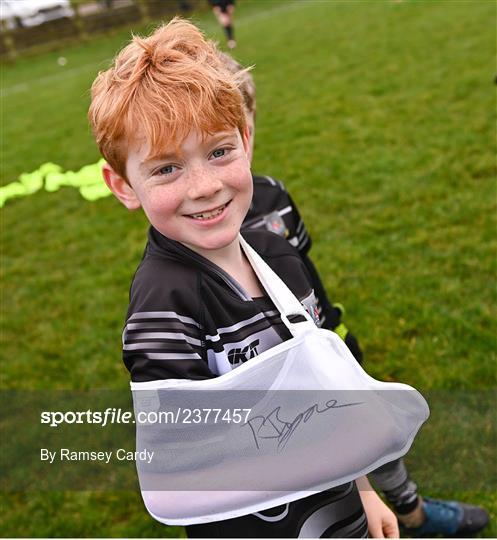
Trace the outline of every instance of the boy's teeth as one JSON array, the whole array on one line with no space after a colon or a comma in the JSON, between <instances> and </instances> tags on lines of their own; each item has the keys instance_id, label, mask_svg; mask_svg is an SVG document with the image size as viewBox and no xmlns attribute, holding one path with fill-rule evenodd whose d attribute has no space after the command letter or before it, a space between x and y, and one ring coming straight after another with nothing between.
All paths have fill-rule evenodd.
<instances>
[{"instance_id":1,"label":"boy's teeth","mask_svg":"<svg viewBox=\"0 0 497 540\"><path fill-rule=\"evenodd\" d=\"M193 214L190 216L196 219L208 219L216 216L220 214L224 209L226 205L224 205L210 212L201 213L197 214Z\"/></svg>"}]
</instances>

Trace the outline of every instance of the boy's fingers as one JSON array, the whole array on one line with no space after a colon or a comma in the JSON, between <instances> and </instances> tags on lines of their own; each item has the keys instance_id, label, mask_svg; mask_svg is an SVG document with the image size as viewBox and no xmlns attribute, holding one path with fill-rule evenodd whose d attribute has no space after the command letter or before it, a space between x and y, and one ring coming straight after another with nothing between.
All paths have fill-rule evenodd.
<instances>
[{"instance_id":1,"label":"boy's fingers","mask_svg":"<svg viewBox=\"0 0 497 540\"><path fill-rule=\"evenodd\" d=\"M382 526L381 521L377 523L369 523L368 526L369 537L372 538L384 538Z\"/></svg>"},{"instance_id":2,"label":"boy's fingers","mask_svg":"<svg viewBox=\"0 0 497 540\"><path fill-rule=\"evenodd\" d=\"M384 531L383 531L386 538L398 538L400 537L400 533L397 522L388 522L384 524Z\"/></svg>"}]
</instances>

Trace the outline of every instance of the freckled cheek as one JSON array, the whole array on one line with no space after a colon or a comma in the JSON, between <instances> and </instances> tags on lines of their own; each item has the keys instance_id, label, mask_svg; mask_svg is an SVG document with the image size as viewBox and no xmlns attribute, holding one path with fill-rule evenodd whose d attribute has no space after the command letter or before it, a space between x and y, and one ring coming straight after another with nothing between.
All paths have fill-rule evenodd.
<instances>
[{"instance_id":1,"label":"freckled cheek","mask_svg":"<svg viewBox=\"0 0 497 540\"><path fill-rule=\"evenodd\" d=\"M231 179L231 185L236 189L241 192L245 193L252 193L253 186L252 185L252 177L250 173L251 172L244 168L243 169L239 169L232 174Z\"/></svg>"},{"instance_id":2,"label":"freckled cheek","mask_svg":"<svg viewBox=\"0 0 497 540\"><path fill-rule=\"evenodd\" d=\"M244 219L249 209L252 199L253 194L253 190L252 177L251 176L247 179L242 179L242 181L238 183L237 188L238 198L238 211L237 213L241 219Z\"/></svg>"},{"instance_id":3,"label":"freckled cheek","mask_svg":"<svg viewBox=\"0 0 497 540\"><path fill-rule=\"evenodd\" d=\"M181 213L181 206L183 199L174 193L155 193L150 196L149 201L149 211L159 217L166 217L164 216L172 217L176 214Z\"/></svg>"},{"instance_id":4,"label":"freckled cheek","mask_svg":"<svg viewBox=\"0 0 497 540\"><path fill-rule=\"evenodd\" d=\"M252 200L253 194L253 183L252 176L250 175L244 180L242 189L244 193L246 198L250 201Z\"/></svg>"}]
</instances>

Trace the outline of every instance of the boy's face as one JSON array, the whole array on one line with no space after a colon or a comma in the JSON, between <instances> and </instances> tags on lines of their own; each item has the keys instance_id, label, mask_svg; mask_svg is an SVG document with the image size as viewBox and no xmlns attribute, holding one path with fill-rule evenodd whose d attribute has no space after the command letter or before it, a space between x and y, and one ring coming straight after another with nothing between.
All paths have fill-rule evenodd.
<instances>
[{"instance_id":1,"label":"boy's face","mask_svg":"<svg viewBox=\"0 0 497 540\"><path fill-rule=\"evenodd\" d=\"M252 179L250 171L248 133L242 138L237 128L203 137L200 132L191 131L177 151L166 148L163 157L156 159L148 160L149 147L145 144L130 149L126 164L129 186L120 185L116 187L116 178L112 179L113 170L103 171L106 181L119 199L130 209L142 207L152 225L166 237L180 242L197 252L208 256L209 251L221 249L235 242L252 199Z\"/></svg>"}]
</instances>

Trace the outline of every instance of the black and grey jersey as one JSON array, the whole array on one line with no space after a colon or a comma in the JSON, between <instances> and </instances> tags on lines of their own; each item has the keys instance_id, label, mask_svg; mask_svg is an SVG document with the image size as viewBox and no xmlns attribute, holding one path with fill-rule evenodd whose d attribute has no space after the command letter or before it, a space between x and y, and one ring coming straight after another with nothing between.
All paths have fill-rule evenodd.
<instances>
[{"instance_id":1,"label":"black and grey jersey","mask_svg":"<svg viewBox=\"0 0 497 540\"><path fill-rule=\"evenodd\" d=\"M130 292L130 302L123 334L123 358L133 381L138 382L170 378L205 379L222 375L290 337L269 297L251 298L235 280L214 264L177 242L169 240L151 227L145 253L133 280ZM187 527L188 537L366 537L367 523L355 483L351 483L287 504L258 513L234 519ZM282 279L312 315L316 316L315 300L308 272L297 250L281 237L267 231L244 231L244 238Z\"/></svg>"},{"instance_id":2,"label":"black and grey jersey","mask_svg":"<svg viewBox=\"0 0 497 540\"><path fill-rule=\"evenodd\" d=\"M355 482L351 482L345 485L310 496L291 503L272 508L263 512L217 522L185 527L189 538L367 538L368 532L368 524Z\"/></svg>"},{"instance_id":3,"label":"black and grey jersey","mask_svg":"<svg viewBox=\"0 0 497 540\"><path fill-rule=\"evenodd\" d=\"M216 265L177 242L170 240L151 227L144 256L134 278L130 292L130 303L123 335L123 349L124 361L134 382L173 378L203 379L223 374L290 337L278 313L269 297L251 298L235 280ZM246 231L243 236L284 281L318 323L316 301L308 273L297 251L281 238L266 231Z\"/></svg>"}]
</instances>

